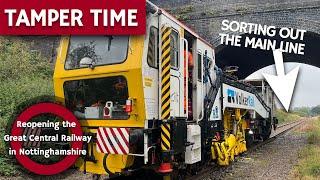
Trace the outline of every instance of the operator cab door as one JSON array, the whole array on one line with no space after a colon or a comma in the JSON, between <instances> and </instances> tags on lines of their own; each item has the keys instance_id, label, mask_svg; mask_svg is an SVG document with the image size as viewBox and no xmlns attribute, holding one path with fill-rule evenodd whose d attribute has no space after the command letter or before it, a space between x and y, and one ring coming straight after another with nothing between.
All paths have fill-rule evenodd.
<instances>
[{"instance_id":1,"label":"operator cab door","mask_svg":"<svg viewBox=\"0 0 320 180\"><path fill-rule=\"evenodd\" d=\"M170 94L171 103L170 107L171 111L170 113L172 117L184 117L184 105L183 101L184 89L184 74L183 67L184 69L183 58L183 48L184 50L183 41L183 36L184 30L177 24L166 16L167 15L162 14L159 19L160 23L159 33L160 37L159 48L161 52L161 28L164 26L171 28L171 34L170 36L171 40L170 44L171 48L171 62L170 79L171 83ZM159 62L159 67L161 70L161 53L159 53L160 55L159 59L160 63ZM159 105L161 105L161 97ZM161 80L159 84L160 86Z\"/></svg>"},{"instance_id":2,"label":"operator cab door","mask_svg":"<svg viewBox=\"0 0 320 180\"><path fill-rule=\"evenodd\" d=\"M195 121L201 121L203 118L203 100L204 94L203 75L203 50L199 44L200 41L197 41L197 48L198 48L195 55L195 64L193 78L193 82L195 82L195 87L193 93L193 107L194 111L193 112L193 116Z\"/></svg>"},{"instance_id":3,"label":"operator cab door","mask_svg":"<svg viewBox=\"0 0 320 180\"><path fill-rule=\"evenodd\" d=\"M205 79L205 62L206 62L211 65L208 65L209 70L209 74L206 74L211 76L211 80L213 81L215 80L213 76L214 72L214 52L212 48L202 41L198 39L197 38L196 47L197 51L196 52L193 56L195 60L195 65L193 75L193 81L195 85L196 88L194 88L193 95L193 116L195 121L199 121L203 120L204 116L204 101L208 91L209 91L211 85L207 77Z\"/></svg>"}]
</instances>

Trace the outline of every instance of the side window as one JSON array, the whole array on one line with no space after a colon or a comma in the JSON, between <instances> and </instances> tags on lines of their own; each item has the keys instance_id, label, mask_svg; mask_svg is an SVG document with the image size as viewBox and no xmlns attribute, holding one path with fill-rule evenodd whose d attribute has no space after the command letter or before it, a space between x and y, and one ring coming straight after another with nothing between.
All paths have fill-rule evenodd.
<instances>
[{"instance_id":1,"label":"side window","mask_svg":"<svg viewBox=\"0 0 320 180\"><path fill-rule=\"evenodd\" d=\"M197 67L198 71L197 69L198 73L198 80L201 81L201 75L202 77L201 68L201 62L202 56L199 52L197 55Z\"/></svg>"},{"instance_id":2,"label":"side window","mask_svg":"<svg viewBox=\"0 0 320 180\"><path fill-rule=\"evenodd\" d=\"M171 38L171 45L170 43L171 49L171 66L175 67L173 68L178 68L179 63L178 59L179 61L179 34L175 31L173 30L170 36Z\"/></svg>"},{"instance_id":3,"label":"side window","mask_svg":"<svg viewBox=\"0 0 320 180\"><path fill-rule=\"evenodd\" d=\"M158 67L158 30L157 28L152 26L150 29L150 32L148 46L147 61L149 65L150 66L156 68Z\"/></svg>"}]
</instances>

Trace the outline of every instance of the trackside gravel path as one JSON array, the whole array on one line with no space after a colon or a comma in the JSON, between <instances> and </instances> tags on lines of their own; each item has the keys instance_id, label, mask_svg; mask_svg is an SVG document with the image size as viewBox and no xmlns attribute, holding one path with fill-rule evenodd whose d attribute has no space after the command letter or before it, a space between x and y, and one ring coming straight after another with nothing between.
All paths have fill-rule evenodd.
<instances>
[{"instance_id":1,"label":"trackside gravel path","mask_svg":"<svg viewBox=\"0 0 320 180\"><path fill-rule=\"evenodd\" d=\"M211 172L205 179L209 180L216 179L247 179L251 180L268 179L272 180L277 179L281 180L286 179L292 179L292 170L298 161L298 153L306 144L306 134L300 131L296 131L304 125L302 123L292 130L277 138L273 141L269 143L264 145L258 149L247 153L238 158L231 166L224 168L223 172Z\"/></svg>"}]
</instances>

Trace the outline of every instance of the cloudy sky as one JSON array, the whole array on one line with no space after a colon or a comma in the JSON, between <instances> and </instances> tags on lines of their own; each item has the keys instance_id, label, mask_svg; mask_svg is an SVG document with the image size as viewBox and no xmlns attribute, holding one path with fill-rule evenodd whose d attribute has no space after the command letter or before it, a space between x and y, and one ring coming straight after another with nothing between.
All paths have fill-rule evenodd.
<instances>
[{"instance_id":1,"label":"cloudy sky","mask_svg":"<svg viewBox=\"0 0 320 180\"><path fill-rule=\"evenodd\" d=\"M320 68L304 64L294 63L285 63L285 72L288 72L297 66L300 65L300 69L297 80L292 100L290 108L296 107L309 106L309 107L313 106L320 105ZM275 67L276 66L272 65L259 70L247 77L247 79L261 79L263 78L262 73L267 73L275 75Z\"/></svg>"}]
</instances>

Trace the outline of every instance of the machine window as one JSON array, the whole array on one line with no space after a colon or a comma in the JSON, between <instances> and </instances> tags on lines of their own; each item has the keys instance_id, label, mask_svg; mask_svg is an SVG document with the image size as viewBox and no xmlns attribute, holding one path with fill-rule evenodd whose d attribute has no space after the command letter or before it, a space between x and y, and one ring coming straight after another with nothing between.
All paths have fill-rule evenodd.
<instances>
[{"instance_id":1,"label":"machine window","mask_svg":"<svg viewBox=\"0 0 320 180\"><path fill-rule=\"evenodd\" d=\"M157 68L158 66L158 29L152 26L150 29L150 33L149 37L148 48L147 61L149 65L149 66Z\"/></svg>"},{"instance_id":2,"label":"machine window","mask_svg":"<svg viewBox=\"0 0 320 180\"><path fill-rule=\"evenodd\" d=\"M173 68L178 68L179 62L179 36L178 32L177 32L173 30L170 36L171 38L171 45L170 43L171 49L171 66L175 67Z\"/></svg>"},{"instance_id":3,"label":"machine window","mask_svg":"<svg viewBox=\"0 0 320 180\"><path fill-rule=\"evenodd\" d=\"M70 39L68 52L66 61L65 65L65 69L69 70L73 69L84 68L93 65L99 66L100 65L107 65L111 64L122 63L126 59L128 50L129 36L72 36Z\"/></svg>"},{"instance_id":4,"label":"machine window","mask_svg":"<svg viewBox=\"0 0 320 180\"><path fill-rule=\"evenodd\" d=\"M126 101L128 98L128 86L125 77L121 76L115 76L113 77L100 78L92 79L86 79L80 80L68 81L64 83L64 91L66 106L69 109L74 113L77 118L82 119L110 119L125 120L129 118L129 114L125 110Z\"/></svg>"},{"instance_id":5,"label":"machine window","mask_svg":"<svg viewBox=\"0 0 320 180\"><path fill-rule=\"evenodd\" d=\"M198 53L197 57L197 61L198 75L198 80L201 81L201 77L202 75L201 70L202 64L201 66L202 55Z\"/></svg>"}]
</instances>

